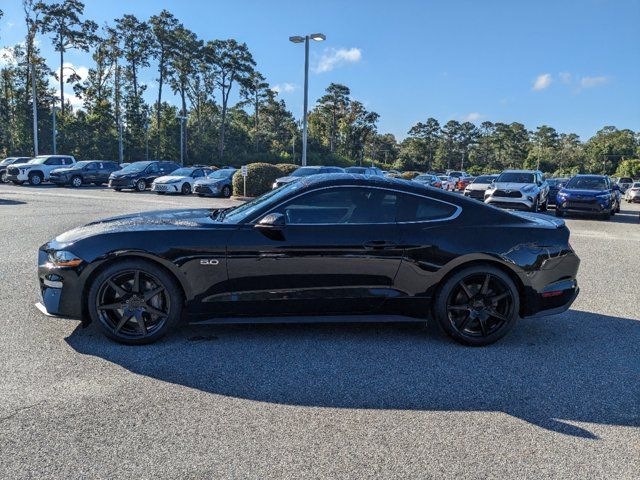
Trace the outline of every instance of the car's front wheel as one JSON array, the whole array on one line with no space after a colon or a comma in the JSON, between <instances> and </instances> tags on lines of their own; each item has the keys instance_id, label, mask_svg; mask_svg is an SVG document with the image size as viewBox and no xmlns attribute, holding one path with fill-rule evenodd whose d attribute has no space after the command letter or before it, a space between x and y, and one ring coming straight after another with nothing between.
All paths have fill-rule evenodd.
<instances>
[{"instance_id":1,"label":"car's front wheel","mask_svg":"<svg viewBox=\"0 0 640 480\"><path fill-rule=\"evenodd\" d=\"M142 192L146 190L146 184L145 180L140 180L136 182L136 189L138 192Z\"/></svg>"},{"instance_id":2,"label":"car's front wheel","mask_svg":"<svg viewBox=\"0 0 640 480\"><path fill-rule=\"evenodd\" d=\"M41 185L44 179L41 173L37 172L30 174L28 178L28 181L30 185L35 186Z\"/></svg>"},{"instance_id":3,"label":"car's front wheel","mask_svg":"<svg viewBox=\"0 0 640 480\"><path fill-rule=\"evenodd\" d=\"M71 185L76 188L78 188L82 186L82 178L79 176L74 176L71 180Z\"/></svg>"},{"instance_id":4,"label":"car's front wheel","mask_svg":"<svg viewBox=\"0 0 640 480\"><path fill-rule=\"evenodd\" d=\"M181 194L186 195L192 194L191 193L191 185L187 182L186 182L182 185L181 190Z\"/></svg>"},{"instance_id":5,"label":"car's front wheel","mask_svg":"<svg viewBox=\"0 0 640 480\"><path fill-rule=\"evenodd\" d=\"M474 346L482 346L490 344L505 336L513 327L517 321L519 309L519 295L513 280L505 273L499 269L488 265L479 265L462 269L446 280L439 290L435 298L434 311L437 321L447 334L459 343Z\"/></svg>"},{"instance_id":6,"label":"car's front wheel","mask_svg":"<svg viewBox=\"0 0 640 480\"><path fill-rule=\"evenodd\" d=\"M90 286L87 298L87 306L92 320L107 337L124 344L147 344L158 340L178 324L181 318L183 298L181 291L174 278L160 267L146 261L134 259L116 263L108 267L97 276Z\"/></svg>"},{"instance_id":7,"label":"car's front wheel","mask_svg":"<svg viewBox=\"0 0 640 480\"><path fill-rule=\"evenodd\" d=\"M222 192L221 192L223 197L227 198L231 197L232 193L231 187L227 185L223 187Z\"/></svg>"},{"instance_id":8,"label":"car's front wheel","mask_svg":"<svg viewBox=\"0 0 640 480\"><path fill-rule=\"evenodd\" d=\"M7 173L8 172L4 171L0 174L0 183L7 183Z\"/></svg>"}]
</instances>

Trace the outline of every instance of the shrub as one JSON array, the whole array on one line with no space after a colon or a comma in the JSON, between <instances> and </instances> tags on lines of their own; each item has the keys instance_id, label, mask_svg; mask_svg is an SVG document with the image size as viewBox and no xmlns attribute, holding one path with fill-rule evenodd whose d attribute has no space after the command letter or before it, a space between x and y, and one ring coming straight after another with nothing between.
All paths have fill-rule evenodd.
<instances>
[{"instance_id":1,"label":"shrub","mask_svg":"<svg viewBox=\"0 0 640 480\"><path fill-rule=\"evenodd\" d=\"M270 191L275 180L283 175L281 170L274 165L265 163L252 163L247 166L246 191L246 196L258 196ZM240 169L233 175L233 187L234 195L243 196L244 192L243 177Z\"/></svg>"},{"instance_id":2,"label":"shrub","mask_svg":"<svg viewBox=\"0 0 640 480\"><path fill-rule=\"evenodd\" d=\"M407 171L400 174L399 178L410 180L421 174L421 172L415 171Z\"/></svg>"},{"instance_id":3,"label":"shrub","mask_svg":"<svg viewBox=\"0 0 640 480\"><path fill-rule=\"evenodd\" d=\"M282 176L287 176L291 174L291 173L299 168L299 166L294 164L288 163L279 163L281 164L276 164L276 167L282 172Z\"/></svg>"},{"instance_id":4,"label":"shrub","mask_svg":"<svg viewBox=\"0 0 640 480\"><path fill-rule=\"evenodd\" d=\"M616 176L621 177L625 177L640 178L640 159L630 159L628 160L624 160L620 163L616 172Z\"/></svg>"}]
</instances>

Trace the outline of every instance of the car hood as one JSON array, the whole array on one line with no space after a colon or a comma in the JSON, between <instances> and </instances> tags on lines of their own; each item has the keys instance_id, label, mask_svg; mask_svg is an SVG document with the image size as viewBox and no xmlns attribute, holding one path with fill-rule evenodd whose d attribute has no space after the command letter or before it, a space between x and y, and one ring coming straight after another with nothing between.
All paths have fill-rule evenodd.
<instances>
[{"instance_id":1,"label":"car hood","mask_svg":"<svg viewBox=\"0 0 640 480\"><path fill-rule=\"evenodd\" d=\"M59 169L55 169L50 173L63 174L68 174L78 170L70 168L57 168Z\"/></svg>"},{"instance_id":2,"label":"car hood","mask_svg":"<svg viewBox=\"0 0 640 480\"><path fill-rule=\"evenodd\" d=\"M570 195L595 197L596 195L606 194L610 193L606 190L594 190L576 189L572 189L562 188L561 193Z\"/></svg>"},{"instance_id":3,"label":"car hood","mask_svg":"<svg viewBox=\"0 0 640 480\"><path fill-rule=\"evenodd\" d=\"M226 182L228 179L219 178L215 179L203 178L205 179L199 179L195 181L195 184L204 185L214 185Z\"/></svg>"},{"instance_id":4,"label":"car hood","mask_svg":"<svg viewBox=\"0 0 640 480\"><path fill-rule=\"evenodd\" d=\"M276 179L276 182L281 183L290 183L290 182L298 180L305 177L286 176L285 177L281 177Z\"/></svg>"},{"instance_id":5,"label":"car hood","mask_svg":"<svg viewBox=\"0 0 640 480\"><path fill-rule=\"evenodd\" d=\"M505 190L519 190L526 186L535 185L530 183L525 183L499 182L501 183L495 182L494 185L496 189Z\"/></svg>"},{"instance_id":6,"label":"car hood","mask_svg":"<svg viewBox=\"0 0 640 480\"><path fill-rule=\"evenodd\" d=\"M125 232L129 233L137 231L178 230L197 228L206 225L217 223L212 220L212 213L216 210L208 209L184 209L182 210L167 210L151 212L146 212L109 218L90 223L70 230L56 237L55 241L60 244L68 244L97 235Z\"/></svg>"},{"instance_id":7,"label":"car hood","mask_svg":"<svg viewBox=\"0 0 640 480\"><path fill-rule=\"evenodd\" d=\"M489 188L491 184L489 183L470 183L472 184L468 184L466 188L470 190L485 190Z\"/></svg>"},{"instance_id":8,"label":"car hood","mask_svg":"<svg viewBox=\"0 0 640 480\"><path fill-rule=\"evenodd\" d=\"M157 183L168 183L175 180L181 181L187 178L186 176L179 176L165 175L167 176L162 176L155 179L154 182Z\"/></svg>"}]
</instances>

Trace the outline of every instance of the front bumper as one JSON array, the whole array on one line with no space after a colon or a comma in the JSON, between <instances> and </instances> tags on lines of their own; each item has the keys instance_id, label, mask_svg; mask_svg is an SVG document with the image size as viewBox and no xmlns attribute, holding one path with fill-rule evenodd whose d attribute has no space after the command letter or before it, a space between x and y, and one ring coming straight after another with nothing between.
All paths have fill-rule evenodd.
<instances>
[{"instance_id":1,"label":"front bumper","mask_svg":"<svg viewBox=\"0 0 640 480\"><path fill-rule=\"evenodd\" d=\"M7 181L20 181L24 182L28 181L28 173L22 173L16 174L8 173L7 176Z\"/></svg>"},{"instance_id":2,"label":"front bumper","mask_svg":"<svg viewBox=\"0 0 640 480\"><path fill-rule=\"evenodd\" d=\"M78 319L82 319L82 287L80 279L80 270L77 268L63 267L57 267L49 262L47 251L43 248L39 250L38 271L38 276L42 305L48 314L52 315Z\"/></svg>"},{"instance_id":3,"label":"front bumper","mask_svg":"<svg viewBox=\"0 0 640 480\"><path fill-rule=\"evenodd\" d=\"M533 208L534 202L534 198L528 196L524 196L517 198L497 196L491 195L485 196L484 202L491 205L503 208L512 209L524 209L529 210Z\"/></svg>"},{"instance_id":4,"label":"front bumper","mask_svg":"<svg viewBox=\"0 0 640 480\"><path fill-rule=\"evenodd\" d=\"M124 189L127 188L127 189L136 187L135 186L135 180L131 178L126 178L122 179L120 178L117 178L113 179L109 179L108 184L109 188L120 188Z\"/></svg>"},{"instance_id":5,"label":"front bumper","mask_svg":"<svg viewBox=\"0 0 640 480\"><path fill-rule=\"evenodd\" d=\"M463 195L477 200L484 201L485 190L465 190Z\"/></svg>"},{"instance_id":6,"label":"front bumper","mask_svg":"<svg viewBox=\"0 0 640 480\"><path fill-rule=\"evenodd\" d=\"M178 188L179 183L172 184L166 183L168 184L161 184L153 183L151 189L151 191L158 192L171 193L175 193L179 192L179 186Z\"/></svg>"},{"instance_id":7,"label":"front bumper","mask_svg":"<svg viewBox=\"0 0 640 480\"><path fill-rule=\"evenodd\" d=\"M56 176L50 175L49 181L52 183L59 185L65 185L69 183L70 179L69 177L65 176Z\"/></svg>"},{"instance_id":8,"label":"front bumper","mask_svg":"<svg viewBox=\"0 0 640 480\"><path fill-rule=\"evenodd\" d=\"M557 202L556 207L558 211L566 213L597 214L605 213L611 209L612 205L608 203L602 203L595 199L580 200L568 198L564 198Z\"/></svg>"},{"instance_id":9,"label":"front bumper","mask_svg":"<svg viewBox=\"0 0 640 480\"><path fill-rule=\"evenodd\" d=\"M197 184L194 188L194 192L199 195L216 196L220 195L221 189L216 185L201 184Z\"/></svg>"}]
</instances>

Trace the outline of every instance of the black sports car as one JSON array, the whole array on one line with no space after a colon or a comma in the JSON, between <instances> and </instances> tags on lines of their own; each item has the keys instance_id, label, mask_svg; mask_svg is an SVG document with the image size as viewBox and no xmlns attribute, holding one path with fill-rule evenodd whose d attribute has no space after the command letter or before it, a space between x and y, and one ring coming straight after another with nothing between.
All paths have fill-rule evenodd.
<instances>
[{"instance_id":1,"label":"black sports car","mask_svg":"<svg viewBox=\"0 0 640 480\"><path fill-rule=\"evenodd\" d=\"M222 210L186 210L143 213L102 220L68 231L39 249L39 275L43 307L52 314L92 321L109 337L124 343L139 344L155 341L184 319L194 322L229 322L232 317L247 322L282 322L284 316L296 316L295 320L324 321L332 315L396 314L421 318L434 317L451 337L468 345L485 345L503 337L520 317L559 313L569 308L578 293L576 278L579 260L569 244L569 231L562 220L534 214L507 212L461 196L414 182L383 177L346 174L312 176L290 183L240 206Z\"/></svg>"}]
</instances>

